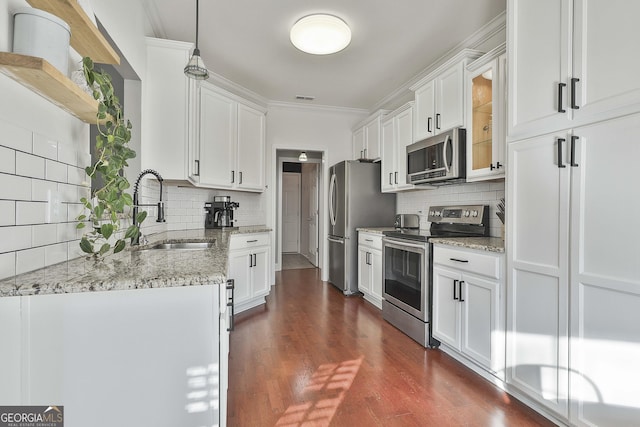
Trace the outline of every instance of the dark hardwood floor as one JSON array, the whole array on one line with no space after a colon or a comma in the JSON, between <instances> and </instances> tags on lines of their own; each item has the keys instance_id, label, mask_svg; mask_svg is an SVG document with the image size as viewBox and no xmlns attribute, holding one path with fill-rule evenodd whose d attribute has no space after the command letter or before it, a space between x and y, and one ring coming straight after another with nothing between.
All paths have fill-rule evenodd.
<instances>
[{"instance_id":1,"label":"dark hardwood floor","mask_svg":"<svg viewBox=\"0 0 640 427\"><path fill-rule=\"evenodd\" d=\"M267 304L237 315L235 329L231 335L230 352L228 422L229 427L250 426L264 427L341 426L534 426L554 425L439 350L424 349L382 319L380 311L359 297L345 297L333 286L319 280L319 269L285 270L277 275L277 283L267 298Z\"/></svg>"}]
</instances>

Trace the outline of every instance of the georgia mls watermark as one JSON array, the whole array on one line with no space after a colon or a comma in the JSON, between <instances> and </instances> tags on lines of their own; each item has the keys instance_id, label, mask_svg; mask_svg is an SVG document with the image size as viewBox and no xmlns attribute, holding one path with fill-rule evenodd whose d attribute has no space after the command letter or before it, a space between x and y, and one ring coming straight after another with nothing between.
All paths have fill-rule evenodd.
<instances>
[{"instance_id":1,"label":"georgia mls watermark","mask_svg":"<svg viewBox=\"0 0 640 427\"><path fill-rule=\"evenodd\" d=\"M0 406L0 427L64 427L64 406Z\"/></svg>"}]
</instances>

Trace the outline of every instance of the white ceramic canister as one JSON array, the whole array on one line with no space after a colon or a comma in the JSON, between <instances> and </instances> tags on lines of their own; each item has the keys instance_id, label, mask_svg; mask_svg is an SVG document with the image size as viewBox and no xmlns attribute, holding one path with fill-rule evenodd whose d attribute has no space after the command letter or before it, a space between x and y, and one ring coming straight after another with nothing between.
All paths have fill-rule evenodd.
<instances>
[{"instance_id":1,"label":"white ceramic canister","mask_svg":"<svg viewBox=\"0 0 640 427\"><path fill-rule=\"evenodd\" d=\"M20 54L44 58L66 76L68 76L68 65L70 33L70 28L68 24L56 16L40 9L32 8L20 8L14 14L13 52Z\"/></svg>"}]
</instances>

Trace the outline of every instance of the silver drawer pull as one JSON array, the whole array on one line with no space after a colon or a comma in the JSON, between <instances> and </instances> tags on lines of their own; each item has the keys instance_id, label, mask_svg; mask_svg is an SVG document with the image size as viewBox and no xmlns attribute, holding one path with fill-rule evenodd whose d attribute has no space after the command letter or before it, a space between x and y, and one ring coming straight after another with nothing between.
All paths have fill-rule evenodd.
<instances>
[{"instance_id":1,"label":"silver drawer pull","mask_svg":"<svg viewBox=\"0 0 640 427\"><path fill-rule=\"evenodd\" d=\"M258 241L257 239L253 240L247 240L247 243L254 243Z\"/></svg>"},{"instance_id":2,"label":"silver drawer pull","mask_svg":"<svg viewBox=\"0 0 640 427\"><path fill-rule=\"evenodd\" d=\"M463 263L467 263L470 261L466 260L463 260L454 258L450 258L451 261L459 262Z\"/></svg>"},{"instance_id":3,"label":"silver drawer pull","mask_svg":"<svg viewBox=\"0 0 640 427\"><path fill-rule=\"evenodd\" d=\"M369 242L373 242L373 240L371 239L365 239L365 241Z\"/></svg>"}]
</instances>

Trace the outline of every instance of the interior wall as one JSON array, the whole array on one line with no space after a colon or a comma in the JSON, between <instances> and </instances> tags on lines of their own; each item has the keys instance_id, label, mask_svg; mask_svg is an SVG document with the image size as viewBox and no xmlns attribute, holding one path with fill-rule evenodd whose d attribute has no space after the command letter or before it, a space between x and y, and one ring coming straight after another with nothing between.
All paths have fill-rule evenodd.
<instances>
[{"instance_id":1,"label":"interior wall","mask_svg":"<svg viewBox=\"0 0 640 427\"><path fill-rule=\"evenodd\" d=\"M325 281L328 277L325 239L328 219L325 213L328 188L328 168L339 161L349 159L352 152L352 128L367 116L368 112L362 110L348 109L314 108L278 104L269 106L266 125L266 156L267 188L264 194L268 208L267 215L267 225L277 232L271 240L273 261L276 271L280 269L280 259L277 248L278 194L278 178L279 174L277 154L278 149L292 149L324 152L324 157L321 165L323 181L319 183L322 190L319 199L320 204L319 235L321 277Z\"/></svg>"},{"instance_id":2,"label":"interior wall","mask_svg":"<svg viewBox=\"0 0 640 427\"><path fill-rule=\"evenodd\" d=\"M75 228L75 218L81 211L80 198L89 194L88 180L83 168L90 164L89 143L89 126L3 74L0 74L0 92L3 100L0 104L0 254L0 277L4 278L70 259L82 255L78 243L82 233ZM98 18L104 25L138 75L144 75L144 36L142 26L137 23L142 17L142 8L138 0L92 0ZM11 51L13 40L13 13L18 8L30 6L25 0L7 0L0 4L0 51ZM71 56L70 62L77 58L77 54Z\"/></svg>"}]
</instances>

